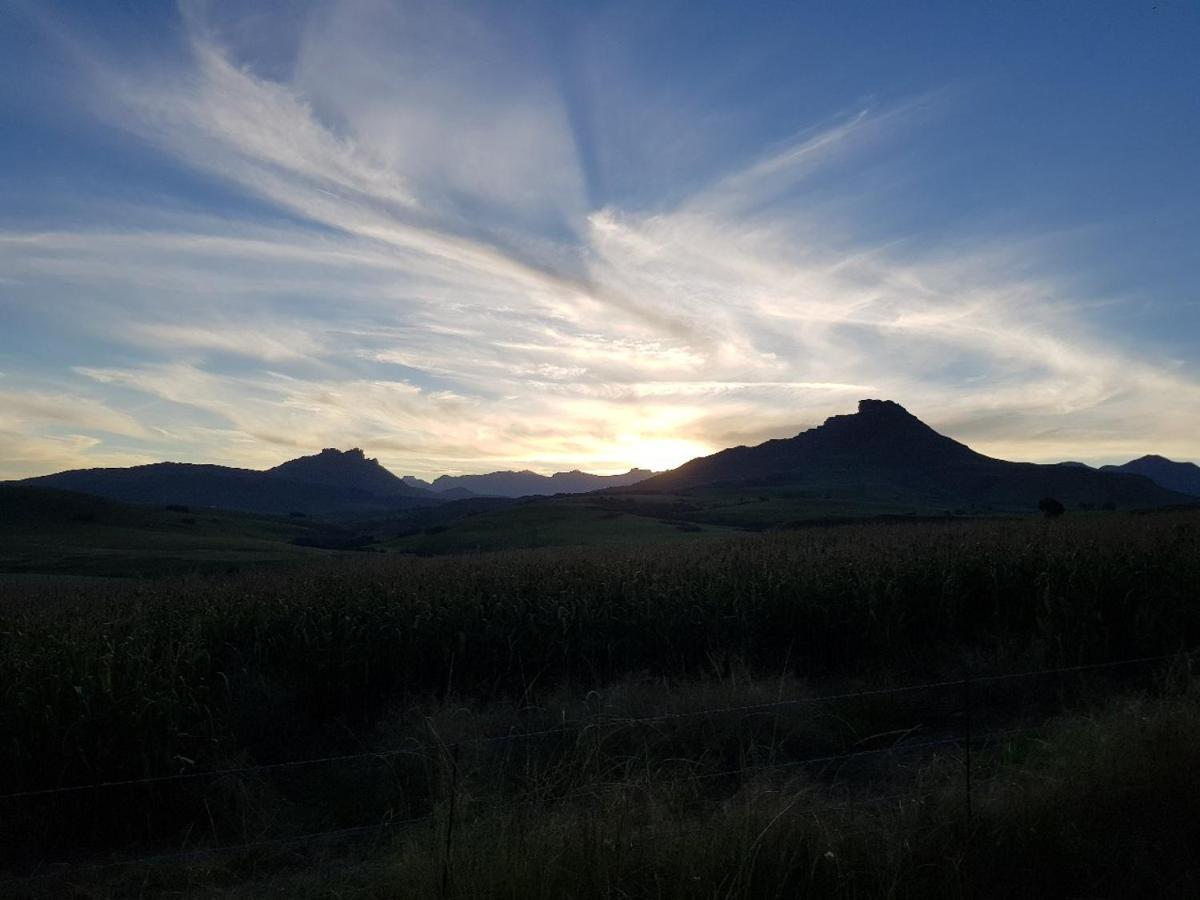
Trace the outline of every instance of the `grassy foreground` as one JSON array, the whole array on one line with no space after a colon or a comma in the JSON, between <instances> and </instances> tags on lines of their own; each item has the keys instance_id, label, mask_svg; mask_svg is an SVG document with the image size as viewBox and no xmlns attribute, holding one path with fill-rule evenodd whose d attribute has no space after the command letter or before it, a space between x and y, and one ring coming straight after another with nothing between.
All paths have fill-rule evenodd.
<instances>
[{"instance_id":1,"label":"grassy foreground","mask_svg":"<svg viewBox=\"0 0 1200 900\"><path fill-rule=\"evenodd\" d=\"M1200 888L1200 864L1194 852L1200 837L1200 695L1186 674L1165 696L1122 696L1102 712L1055 719L1038 732L1006 740L976 754L971 815L967 816L960 759L937 754L906 771L903 785L885 795L856 795L808 776L759 778L716 802L668 782L630 783L571 801L495 808L463 791L458 797L452 841L447 847L447 808L415 828L353 846L277 848L196 861L166 861L6 883L8 897L165 895L189 897L366 897L627 898L940 897L1083 897L1194 896Z\"/></svg>"},{"instance_id":2,"label":"grassy foreground","mask_svg":"<svg viewBox=\"0 0 1200 900\"><path fill-rule=\"evenodd\" d=\"M287 853L150 869L142 876L236 892L242 880L269 892L429 896L442 871L440 837L451 793L459 804L452 871L456 890L494 896L788 896L808 885L820 895L953 894L968 864L975 890L1014 883L1012 858L1028 856L1057 894L1056 879L1076 879L1079 895L1096 896L1121 865L1162 890L1189 874L1176 849L1193 828L1197 716L1189 686L1168 691L1138 675L999 691L978 698L978 734L1039 724L1060 708L1098 711L1041 739L1030 734L984 748L971 838L965 837L960 767L941 749L892 755L879 767L788 767L803 760L961 733L957 694L848 702L765 716L752 714L623 727L626 720L872 687L1150 655L1195 647L1200 637L1200 516L1184 512L1035 521L853 525L676 545L516 552L453 558L339 557L283 571L114 583L27 583L5 591L0 607L0 794L365 753L361 762L57 794L6 804L0 827L5 866L19 873L33 860L105 859L275 839L429 815L436 821L361 851L330 853L325 881L321 847L304 846L294 886ZM551 730L565 725L561 738L522 742L505 754L465 752L455 771L439 747L485 735ZM73 890L118 896L130 886L106 872L73 881ZM1143 697L1109 710L1103 699L1132 689Z\"/></svg>"},{"instance_id":3,"label":"grassy foreground","mask_svg":"<svg viewBox=\"0 0 1200 900\"><path fill-rule=\"evenodd\" d=\"M975 785L971 822L966 821L962 778L957 760L937 759L921 766L898 796L851 798L805 779L753 782L728 799L706 806L687 794L646 791L632 801L621 794L604 801L531 813L471 816L467 808L451 862L451 895L509 898L608 897L682 898L831 896L862 897L1194 896L1200 888L1200 774L1200 706L1195 695L1176 700L1124 699L1105 713L1058 722L1042 737L1013 740L976 760L982 782ZM313 883L311 869L296 880L283 876L289 891L334 894L351 890L373 896L437 896L441 871L437 830L431 838L400 841L356 881L343 872Z\"/></svg>"}]
</instances>

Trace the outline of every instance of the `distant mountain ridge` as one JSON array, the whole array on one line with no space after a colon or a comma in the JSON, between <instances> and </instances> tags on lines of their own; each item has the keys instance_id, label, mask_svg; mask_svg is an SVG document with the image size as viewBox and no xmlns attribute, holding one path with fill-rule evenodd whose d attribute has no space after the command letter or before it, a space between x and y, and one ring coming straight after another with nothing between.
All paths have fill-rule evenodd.
<instances>
[{"instance_id":1,"label":"distant mountain ridge","mask_svg":"<svg viewBox=\"0 0 1200 900\"><path fill-rule=\"evenodd\" d=\"M179 505L282 515L294 513L335 518L347 518L386 514L479 497L512 497L584 492L605 487L632 483L653 473L635 469L621 475L601 476L575 471L547 476L528 471L465 476L443 476L431 484L409 477L401 479L357 447L345 451L327 447L318 453L290 460L264 471L215 465L167 462L132 467L73 470L21 480L20 484L81 492L125 503L148 505Z\"/></svg>"},{"instance_id":2,"label":"distant mountain ridge","mask_svg":"<svg viewBox=\"0 0 1200 900\"><path fill-rule=\"evenodd\" d=\"M499 471L485 474L456 476L442 475L430 483L410 476L404 478L405 484L434 491L439 495L519 497L528 496L545 496L562 493L584 493L599 489L630 486L654 475L653 471L634 468L625 473L603 476L575 470L545 476L529 470L513 471Z\"/></svg>"},{"instance_id":3,"label":"distant mountain ridge","mask_svg":"<svg viewBox=\"0 0 1200 900\"><path fill-rule=\"evenodd\" d=\"M736 447L691 461L671 471L650 478L627 490L634 492L684 493L722 487L856 490L866 496L895 498L981 510L1032 510L1042 497L1051 496L1071 506L1154 507L1188 502L1189 498L1167 489L1140 475L1118 475L1082 467L1010 462L989 457L937 432L891 400L860 400L857 413L830 417L824 424L790 438L773 440L753 447Z\"/></svg>"},{"instance_id":4,"label":"distant mountain ridge","mask_svg":"<svg viewBox=\"0 0 1200 900\"><path fill-rule=\"evenodd\" d=\"M1102 466L1099 471L1140 475L1148 478L1157 484L1168 489L1194 497L1200 497L1200 466L1190 462L1177 462L1158 455L1147 455L1121 465L1110 465Z\"/></svg>"},{"instance_id":5,"label":"distant mountain ridge","mask_svg":"<svg viewBox=\"0 0 1200 900\"><path fill-rule=\"evenodd\" d=\"M266 472L213 465L166 462L126 468L107 468L75 470L27 479L18 483L86 493L125 503L161 505L175 504L203 508L207 507L282 515L295 512L316 516L354 515L440 502L431 497L426 501L409 497L383 495L355 488L286 479Z\"/></svg>"},{"instance_id":6,"label":"distant mountain ridge","mask_svg":"<svg viewBox=\"0 0 1200 900\"><path fill-rule=\"evenodd\" d=\"M438 477L431 483L396 476L358 448L344 451L328 448L263 471L212 465L167 462L126 468L75 470L23 480L21 484L82 492L126 503L206 507L283 515L291 513L342 519L390 516L425 507L444 506L451 511L493 499L587 493L681 494L732 490L783 499L805 497L835 501L855 515L877 508L961 510L970 512L1031 511L1042 497L1054 497L1071 508L1144 508L1193 503L1200 494L1200 467L1153 456L1098 470L1079 464L1041 465L993 459L941 434L891 400L861 400L856 413L830 417L825 423L789 438L727 449L659 474L640 469L605 477L575 470L547 476L528 471ZM762 515L771 522L777 514L773 506Z\"/></svg>"}]
</instances>

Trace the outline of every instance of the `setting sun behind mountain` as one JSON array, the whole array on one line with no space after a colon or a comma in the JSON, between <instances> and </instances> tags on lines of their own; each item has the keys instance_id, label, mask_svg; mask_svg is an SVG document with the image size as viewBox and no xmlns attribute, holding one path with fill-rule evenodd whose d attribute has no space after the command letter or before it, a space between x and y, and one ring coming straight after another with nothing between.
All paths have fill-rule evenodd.
<instances>
[{"instance_id":1,"label":"setting sun behind mountain","mask_svg":"<svg viewBox=\"0 0 1200 900\"><path fill-rule=\"evenodd\" d=\"M695 441L681 439L659 438L635 438L626 444L622 444L616 455L622 458L628 458L632 464L638 467L658 471L672 469L690 460L710 453L712 449Z\"/></svg>"}]
</instances>

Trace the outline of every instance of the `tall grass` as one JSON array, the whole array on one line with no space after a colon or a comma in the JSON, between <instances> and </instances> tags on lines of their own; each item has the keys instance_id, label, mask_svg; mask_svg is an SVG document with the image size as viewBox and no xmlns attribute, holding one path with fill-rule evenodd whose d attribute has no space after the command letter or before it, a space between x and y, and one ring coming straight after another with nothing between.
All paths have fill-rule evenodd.
<instances>
[{"instance_id":1,"label":"tall grass","mask_svg":"<svg viewBox=\"0 0 1200 900\"><path fill-rule=\"evenodd\" d=\"M0 609L0 793L271 762L374 746L389 727L428 728L422 716L432 708L507 708L492 723L527 727L529 710L558 696L579 697L623 682L730 683L738 679L899 679L1119 658L1194 646L1200 633L1200 515L1178 513L1033 521L841 526L709 543L628 549L528 551L444 559L354 558L276 572L55 589L34 585L10 590ZM215 835L266 829L283 814L311 820L295 800L275 807L271 788L243 784L227 796L168 784L138 794L73 796L71 807L31 804L17 820L21 834L70 846L144 840L204 825ZM426 773L399 774L399 789L414 808L437 788ZM329 794L315 805L327 816Z\"/></svg>"},{"instance_id":2,"label":"tall grass","mask_svg":"<svg viewBox=\"0 0 1200 900\"><path fill-rule=\"evenodd\" d=\"M888 791L864 796L807 775L763 776L716 800L688 786L656 779L566 802L497 806L462 792L448 849L446 808L430 823L352 850L309 847L194 862L155 864L25 884L24 895L43 898L81 889L94 898L156 893L184 896L394 897L609 898L692 900L810 896L844 898L1193 896L1200 887L1200 868L1194 856L1200 820L1200 699L1191 680L1179 691L1125 696L1101 712L1071 715L1048 723L1039 734L1014 737L977 754L972 816L967 819L961 761L953 756L928 756L906 770Z\"/></svg>"}]
</instances>

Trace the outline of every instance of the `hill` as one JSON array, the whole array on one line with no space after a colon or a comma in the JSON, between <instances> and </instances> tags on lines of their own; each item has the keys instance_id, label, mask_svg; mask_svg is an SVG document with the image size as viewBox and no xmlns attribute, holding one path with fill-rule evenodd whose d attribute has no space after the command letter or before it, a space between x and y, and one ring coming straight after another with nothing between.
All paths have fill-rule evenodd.
<instances>
[{"instance_id":1,"label":"hill","mask_svg":"<svg viewBox=\"0 0 1200 900\"><path fill-rule=\"evenodd\" d=\"M124 468L80 469L26 479L16 484L81 492L130 504L169 505L236 510L279 515L292 513L335 518L357 517L442 502L437 496L411 488L358 451L327 450L315 456L300 458L265 471L211 465L167 462Z\"/></svg>"},{"instance_id":2,"label":"hill","mask_svg":"<svg viewBox=\"0 0 1200 900\"><path fill-rule=\"evenodd\" d=\"M856 414L833 416L822 425L789 438L774 440L752 447L737 447L691 461L674 470L653 477L619 493L713 497L715 492L752 494L763 504L784 497L832 502L840 510L848 506L879 513L947 511L984 512L1028 511L1035 508L1040 498L1051 495L1070 507L1146 508L1188 503L1188 498L1164 488L1141 476L1096 471L1083 467L1010 462L985 456L929 427L892 401L862 400ZM776 503L768 518L783 513Z\"/></svg>"},{"instance_id":3,"label":"hill","mask_svg":"<svg viewBox=\"0 0 1200 900\"><path fill-rule=\"evenodd\" d=\"M434 488L432 483L413 476L404 476L401 480L410 487L428 492L435 492L440 499L451 500L462 500L482 496L464 488L460 487L453 487L443 490Z\"/></svg>"},{"instance_id":4,"label":"hill","mask_svg":"<svg viewBox=\"0 0 1200 900\"><path fill-rule=\"evenodd\" d=\"M1101 471L1144 476L1160 486L1173 491L1195 497L1200 497L1200 466L1189 462L1176 462L1157 455L1147 455L1118 466L1109 465L1101 467Z\"/></svg>"},{"instance_id":5,"label":"hill","mask_svg":"<svg viewBox=\"0 0 1200 900\"><path fill-rule=\"evenodd\" d=\"M365 457L364 451L358 448L342 451L327 447L319 453L290 460L266 471L267 476L288 481L330 486L384 496L401 496L431 499L428 491L411 486L382 466L377 459Z\"/></svg>"},{"instance_id":6,"label":"hill","mask_svg":"<svg viewBox=\"0 0 1200 900\"><path fill-rule=\"evenodd\" d=\"M129 505L87 494L13 484L0 484L0 572L8 579L33 573L84 576L142 576L212 572L297 562L326 555L311 545L327 540L336 527L301 519L257 516L253 514L194 510L177 505L169 509Z\"/></svg>"},{"instance_id":7,"label":"hill","mask_svg":"<svg viewBox=\"0 0 1200 900\"><path fill-rule=\"evenodd\" d=\"M407 475L403 481L413 487L431 490L445 497L461 499L473 496L518 497L584 493L607 488L624 487L638 483L655 474L649 470L634 468L625 473L606 476L573 470L546 476L529 470L513 471L499 471L485 474L454 476L442 475L430 483Z\"/></svg>"}]
</instances>

